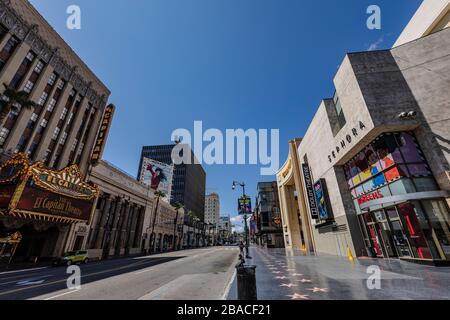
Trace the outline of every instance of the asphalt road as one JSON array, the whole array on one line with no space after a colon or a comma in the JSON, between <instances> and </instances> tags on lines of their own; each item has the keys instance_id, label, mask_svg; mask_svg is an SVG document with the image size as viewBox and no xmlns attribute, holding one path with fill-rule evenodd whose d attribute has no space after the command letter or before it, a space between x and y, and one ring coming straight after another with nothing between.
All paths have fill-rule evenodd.
<instances>
[{"instance_id":1,"label":"asphalt road","mask_svg":"<svg viewBox=\"0 0 450 320\"><path fill-rule=\"evenodd\" d=\"M216 247L173 252L150 256L109 260L81 265L81 289L67 289L67 280L70 275L66 273L66 267L46 268L0 273L0 300L22 300L26 299L41 300L160 300L164 299L207 300L215 300L226 299L230 287L234 277L234 267L237 262L239 251L237 247Z\"/></svg>"}]
</instances>

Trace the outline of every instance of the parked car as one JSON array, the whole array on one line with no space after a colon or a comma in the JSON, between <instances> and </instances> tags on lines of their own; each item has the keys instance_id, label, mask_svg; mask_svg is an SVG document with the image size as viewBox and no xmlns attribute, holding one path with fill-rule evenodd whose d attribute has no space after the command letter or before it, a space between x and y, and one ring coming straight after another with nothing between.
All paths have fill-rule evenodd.
<instances>
[{"instance_id":1,"label":"parked car","mask_svg":"<svg viewBox=\"0 0 450 320\"><path fill-rule=\"evenodd\" d=\"M71 251L66 253L61 257L60 257L53 259L52 265L54 266L63 265L69 266L73 264L83 263L86 264L88 263L89 259L87 251L83 251L79 250L80 251Z\"/></svg>"}]
</instances>

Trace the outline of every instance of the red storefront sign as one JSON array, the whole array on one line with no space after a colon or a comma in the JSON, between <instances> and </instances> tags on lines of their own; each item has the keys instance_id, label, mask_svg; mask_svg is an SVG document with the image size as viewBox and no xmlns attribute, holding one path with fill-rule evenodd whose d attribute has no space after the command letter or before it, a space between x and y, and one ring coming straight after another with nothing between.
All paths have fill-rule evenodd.
<instances>
[{"instance_id":1,"label":"red storefront sign","mask_svg":"<svg viewBox=\"0 0 450 320\"><path fill-rule=\"evenodd\" d=\"M365 203L373 200L380 199L384 197L380 190L378 190L378 191L364 195L359 198L358 199L358 204L361 205Z\"/></svg>"}]
</instances>

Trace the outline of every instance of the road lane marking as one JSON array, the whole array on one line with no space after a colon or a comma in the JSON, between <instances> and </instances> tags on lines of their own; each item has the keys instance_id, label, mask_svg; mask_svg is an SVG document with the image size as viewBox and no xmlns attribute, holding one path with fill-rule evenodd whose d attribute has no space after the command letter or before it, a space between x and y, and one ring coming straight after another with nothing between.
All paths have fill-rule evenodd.
<instances>
[{"instance_id":1,"label":"road lane marking","mask_svg":"<svg viewBox=\"0 0 450 320\"><path fill-rule=\"evenodd\" d=\"M236 270L234 270L233 274L230 280L225 289L224 293L221 298L221 300L226 300L228 296L231 289L231 287L235 279L237 274Z\"/></svg>"},{"instance_id":2,"label":"road lane marking","mask_svg":"<svg viewBox=\"0 0 450 320\"><path fill-rule=\"evenodd\" d=\"M38 267L40 268L24 269L19 270L11 271L0 272L0 275L7 274L18 273L22 272L33 271L45 269L50 268L48 267Z\"/></svg>"},{"instance_id":3,"label":"road lane marking","mask_svg":"<svg viewBox=\"0 0 450 320\"><path fill-rule=\"evenodd\" d=\"M70 294L74 293L81 290L82 289L76 289L60 294L47 298L43 299L46 300L50 300L54 299Z\"/></svg>"},{"instance_id":4,"label":"road lane marking","mask_svg":"<svg viewBox=\"0 0 450 320\"><path fill-rule=\"evenodd\" d=\"M0 296L27 290L29 289L33 289L46 286L52 285L54 284L66 282L68 280L65 278L60 280L56 280L52 282L41 284L30 287L16 289L4 292L0 292ZM88 274L83 275L82 278L88 277L105 273L116 271L123 269L129 268L137 265L145 263L145 260L144 262L140 261L130 265L124 266L118 268L110 269L94 273Z\"/></svg>"}]
</instances>

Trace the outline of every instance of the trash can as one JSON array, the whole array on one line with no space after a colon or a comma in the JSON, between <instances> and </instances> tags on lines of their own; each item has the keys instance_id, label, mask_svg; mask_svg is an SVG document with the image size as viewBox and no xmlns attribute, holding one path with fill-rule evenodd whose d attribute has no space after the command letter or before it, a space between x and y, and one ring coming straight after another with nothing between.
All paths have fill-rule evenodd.
<instances>
[{"instance_id":1,"label":"trash can","mask_svg":"<svg viewBox=\"0 0 450 320\"><path fill-rule=\"evenodd\" d=\"M256 276L256 266L252 265L236 265L237 273L237 280L238 300L257 300Z\"/></svg>"}]
</instances>

